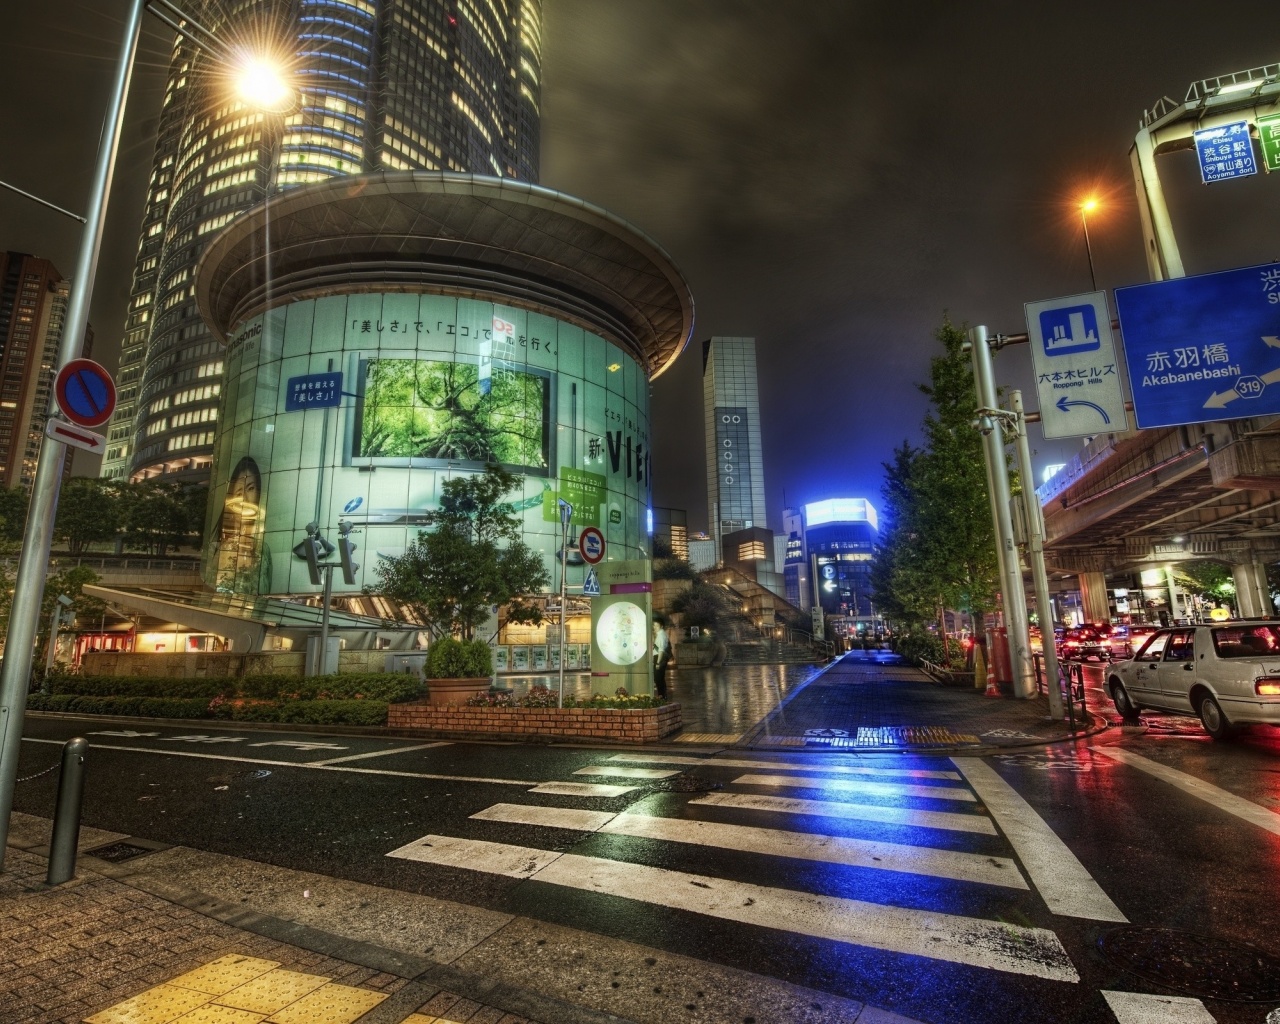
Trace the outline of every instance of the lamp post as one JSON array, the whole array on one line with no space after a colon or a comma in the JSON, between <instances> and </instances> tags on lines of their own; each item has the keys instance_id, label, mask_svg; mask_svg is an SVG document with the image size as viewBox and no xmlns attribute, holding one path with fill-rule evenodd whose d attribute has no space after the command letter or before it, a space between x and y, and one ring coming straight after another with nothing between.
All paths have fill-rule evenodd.
<instances>
[{"instance_id":1,"label":"lamp post","mask_svg":"<svg viewBox=\"0 0 1280 1024\"><path fill-rule=\"evenodd\" d=\"M65 445L46 439L40 446L17 570L3 662L0 666L0 872L3 868L35 642L66 453ZM144 11L148 10L194 43L224 60L230 53L212 34L181 12L171 0L130 0L98 149L82 237L57 356L59 368L78 356L86 330L127 97L135 62Z\"/></svg>"},{"instance_id":2,"label":"lamp post","mask_svg":"<svg viewBox=\"0 0 1280 1024\"><path fill-rule=\"evenodd\" d=\"M1096 210L1099 204L1095 197L1089 197L1081 202L1079 206L1085 241L1091 281L1091 287L1093 291L1097 290L1095 271L1091 248L1091 244L1088 226L1088 215Z\"/></svg>"}]
</instances>

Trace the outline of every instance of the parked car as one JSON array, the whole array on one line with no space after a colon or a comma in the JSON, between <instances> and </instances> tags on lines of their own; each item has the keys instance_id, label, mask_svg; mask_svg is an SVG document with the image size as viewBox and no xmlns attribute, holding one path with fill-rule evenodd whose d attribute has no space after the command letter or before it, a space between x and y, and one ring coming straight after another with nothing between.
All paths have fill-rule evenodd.
<instances>
[{"instance_id":1,"label":"parked car","mask_svg":"<svg viewBox=\"0 0 1280 1024\"><path fill-rule=\"evenodd\" d=\"M1067 660L1094 661L1110 661L1112 656L1112 642L1098 626L1083 626L1066 630L1058 648L1059 659Z\"/></svg>"},{"instance_id":2,"label":"parked car","mask_svg":"<svg viewBox=\"0 0 1280 1024\"><path fill-rule=\"evenodd\" d=\"M1207 733L1215 739L1226 739L1237 726L1251 724L1280 724L1280 623L1265 621L1243 621L1220 625L1183 626L1160 629L1148 638L1131 660L1115 663L1108 672L1107 688L1121 716L1132 718L1145 708L1198 715Z\"/></svg>"}]
</instances>

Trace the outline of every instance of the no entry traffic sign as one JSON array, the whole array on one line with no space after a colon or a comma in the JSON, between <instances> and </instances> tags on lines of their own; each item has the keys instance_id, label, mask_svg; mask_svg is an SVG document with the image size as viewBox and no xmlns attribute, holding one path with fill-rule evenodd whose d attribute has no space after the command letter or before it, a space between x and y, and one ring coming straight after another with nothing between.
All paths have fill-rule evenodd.
<instances>
[{"instance_id":1,"label":"no entry traffic sign","mask_svg":"<svg viewBox=\"0 0 1280 1024\"><path fill-rule=\"evenodd\" d=\"M92 360L80 358L72 360L62 367L55 380L55 395L60 410L72 423L87 427L98 426L108 421L113 413L116 403L116 391L113 379L105 368Z\"/></svg>"},{"instance_id":2,"label":"no entry traffic sign","mask_svg":"<svg viewBox=\"0 0 1280 1024\"><path fill-rule=\"evenodd\" d=\"M601 531L595 527L588 526L582 532L579 539L579 549L582 557L589 565L595 565L603 559L606 547L604 537Z\"/></svg>"}]
</instances>

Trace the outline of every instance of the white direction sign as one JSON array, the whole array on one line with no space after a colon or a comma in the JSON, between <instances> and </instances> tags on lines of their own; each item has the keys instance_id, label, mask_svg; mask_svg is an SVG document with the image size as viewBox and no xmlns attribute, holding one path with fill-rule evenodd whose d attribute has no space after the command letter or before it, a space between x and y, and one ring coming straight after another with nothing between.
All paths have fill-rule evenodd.
<instances>
[{"instance_id":1,"label":"white direction sign","mask_svg":"<svg viewBox=\"0 0 1280 1024\"><path fill-rule=\"evenodd\" d=\"M50 417L45 424L45 435L52 440L97 454L105 450L106 440L104 436L79 426L75 426L57 418Z\"/></svg>"},{"instance_id":2,"label":"white direction sign","mask_svg":"<svg viewBox=\"0 0 1280 1024\"><path fill-rule=\"evenodd\" d=\"M1065 438L1128 430L1128 424L1106 293L1099 291L1024 305L1035 375L1042 429L1045 438Z\"/></svg>"}]
</instances>

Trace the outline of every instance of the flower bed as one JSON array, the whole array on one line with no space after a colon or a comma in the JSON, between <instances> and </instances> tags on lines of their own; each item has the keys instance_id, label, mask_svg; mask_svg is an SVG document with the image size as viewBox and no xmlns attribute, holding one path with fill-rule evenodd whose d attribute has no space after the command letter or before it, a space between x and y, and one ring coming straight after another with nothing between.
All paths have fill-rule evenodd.
<instances>
[{"instance_id":1,"label":"flower bed","mask_svg":"<svg viewBox=\"0 0 1280 1024\"><path fill-rule=\"evenodd\" d=\"M585 741L635 744L655 742L681 729L680 705L645 696L631 696L621 692L613 697L598 695L580 702L568 697L565 707L556 707L556 696L544 687L536 687L519 699L503 695L473 697L463 705L442 706L419 702L389 705L387 726L455 739L535 739L547 742L581 740Z\"/></svg>"}]
</instances>

